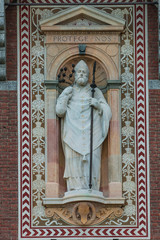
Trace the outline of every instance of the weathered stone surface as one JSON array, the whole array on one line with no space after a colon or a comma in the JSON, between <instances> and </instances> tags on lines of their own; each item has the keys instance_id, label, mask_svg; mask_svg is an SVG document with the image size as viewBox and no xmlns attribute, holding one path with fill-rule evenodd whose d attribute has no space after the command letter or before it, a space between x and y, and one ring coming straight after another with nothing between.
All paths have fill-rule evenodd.
<instances>
[{"instance_id":1,"label":"weathered stone surface","mask_svg":"<svg viewBox=\"0 0 160 240\"><path fill-rule=\"evenodd\" d=\"M149 89L160 89L160 80L149 80Z\"/></svg>"},{"instance_id":2,"label":"weathered stone surface","mask_svg":"<svg viewBox=\"0 0 160 240\"><path fill-rule=\"evenodd\" d=\"M11 81L1 82L0 80L0 90L3 91L16 91L17 89L17 81ZM2 69L3 70L1 73L1 69L1 68L0 67L0 71L1 77L2 75L5 81L5 74L2 72L5 71L5 68Z\"/></svg>"}]
</instances>

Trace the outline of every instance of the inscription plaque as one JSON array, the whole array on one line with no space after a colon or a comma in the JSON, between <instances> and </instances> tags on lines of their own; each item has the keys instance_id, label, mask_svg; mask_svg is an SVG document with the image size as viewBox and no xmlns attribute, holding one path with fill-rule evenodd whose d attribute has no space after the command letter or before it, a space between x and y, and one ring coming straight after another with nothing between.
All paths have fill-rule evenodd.
<instances>
[{"instance_id":1,"label":"inscription plaque","mask_svg":"<svg viewBox=\"0 0 160 240\"><path fill-rule=\"evenodd\" d=\"M53 34L48 34L46 39L46 43L104 43L119 43L119 38L118 34L96 34L98 35L92 34L85 34L87 33L81 34L83 33L79 34L58 34L56 35L52 33Z\"/></svg>"}]
</instances>

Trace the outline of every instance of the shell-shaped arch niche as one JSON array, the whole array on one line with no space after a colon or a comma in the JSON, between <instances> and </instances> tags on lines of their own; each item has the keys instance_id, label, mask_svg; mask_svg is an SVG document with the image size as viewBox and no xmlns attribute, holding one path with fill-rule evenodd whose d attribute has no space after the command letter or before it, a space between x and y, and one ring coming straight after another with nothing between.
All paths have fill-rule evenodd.
<instances>
[{"instance_id":1,"label":"shell-shaped arch niche","mask_svg":"<svg viewBox=\"0 0 160 240\"><path fill-rule=\"evenodd\" d=\"M90 70L90 74L89 81L91 81L91 80L93 61L97 61L98 66L96 67L101 68L101 69L97 69L96 74L96 81L97 79L98 74L100 74L102 70L102 68L106 75L106 81L109 80L113 80L118 79L119 74L118 70L118 66L116 66L116 64L112 59L106 52L101 49L97 47L87 45L86 52L85 56L81 55L80 57L79 52L79 48L76 46L69 47L64 50L55 57L52 58L49 63L49 67L47 69L47 78L48 80L57 79L57 70L62 66L71 66L72 63L76 64L76 63L81 59L85 60ZM48 47L48 52L50 49L50 47Z\"/></svg>"}]
</instances>

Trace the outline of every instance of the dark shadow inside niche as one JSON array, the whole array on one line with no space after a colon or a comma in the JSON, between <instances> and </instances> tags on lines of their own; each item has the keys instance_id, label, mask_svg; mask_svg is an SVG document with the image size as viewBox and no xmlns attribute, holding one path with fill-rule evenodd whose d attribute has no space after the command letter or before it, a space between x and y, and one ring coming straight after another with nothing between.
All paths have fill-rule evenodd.
<instances>
[{"instance_id":1,"label":"dark shadow inside niche","mask_svg":"<svg viewBox=\"0 0 160 240\"><path fill-rule=\"evenodd\" d=\"M57 72L57 77L59 73L61 68L67 68L66 75L69 76L72 72L72 64L76 65L80 60L84 60L88 66L89 70L89 83L91 84L93 77L93 69L94 61L96 61L96 67L95 80L96 84L100 89L102 88L103 89L107 87L107 80L109 75L104 68L100 62L100 61L92 57L88 56L78 56L80 55L77 56L65 61L59 68ZM101 178L100 191L102 191L104 196L107 197L108 195L108 138L106 138L104 142L102 147L101 168ZM61 139L61 126L59 123L59 133L60 138L59 147L59 181L60 185L59 192L59 197L63 197L65 192L67 191L66 183L64 179L63 178L65 166L65 161L62 144ZM70 81L66 78L67 83L59 83L59 92L62 92L64 88L69 86L73 84L74 82L74 73L73 76ZM107 100L107 94L104 94L104 96Z\"/></svg>"},{"instance_id":2,"label":"dark shadow inside niche","mask_svg":"<svg viewBox=\"0 0 160 240\"><path fill-rule=\"evenodd\" d=\"M62 68L64 69L65 67L67 68L66 75L69 76L72 72L72 64L76 65L80 60L84 60L88 66L89 70L89 82L91 85L93 78L93 66L95 61L96 61L96 65L95 80L97 86L101 89L105 89L107 86L107 80L109 79L109 75L106 69L104 69L103 64L98 60L97 59L90 56L85 55L79 56L79 55L75 57L70 59L70 60L64 62L59 68L57 72L57 77L60 72L61 67ZM73 76L70 80L66 78L67 83L60 83L59 86L61 92L65 87L66 87L73 84L74 82L74 73Z\"/></svg>"}]
</instances>

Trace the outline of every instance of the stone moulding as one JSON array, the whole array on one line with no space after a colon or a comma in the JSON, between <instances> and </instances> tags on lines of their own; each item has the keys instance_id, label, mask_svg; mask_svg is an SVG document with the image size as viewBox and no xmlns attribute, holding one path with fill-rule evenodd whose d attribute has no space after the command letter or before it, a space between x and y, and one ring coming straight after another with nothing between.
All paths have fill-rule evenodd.
<instances>
[{"instance_id":1,"label":"stone moulding","mask_svg":"<svg viewBox=\"0 0 160 240\"><path fill-rule=\"evenodd\" d=\"M88 194L88 196L85 194L79 194L75 195L65 196L62 198L43 198L43 204L46 206L59 205L63 205L67 203L82 201L98 202L102 204L109 205L123 205L125 201L125 198L117 198L119 197L111 198L105 198L104 196L100 196L90 193L92 194Z\"/></svg>"},{"instance_id":2,"label":"stone moulding","mask_svg":"<svg viewBox=\"0 0 160 240\"><path fill-rule=\"evenodd\" d=\"M66 10L60 13L56 14L52 17L46 20L44 20L40 22L41 30L44 31L79 31L80 28L83 31L120 31L120 32L124 29L125 21L122 19L118 19L108 14L101 12L96 9L92 7L84 6L79 6L74 8ZM75 17L81 16L85 19L86 17L99 23L101 25L97 26L98 25L90 26L64 26L64 21L66 25L66 23Z\"/></svg>"}]
</instances>

